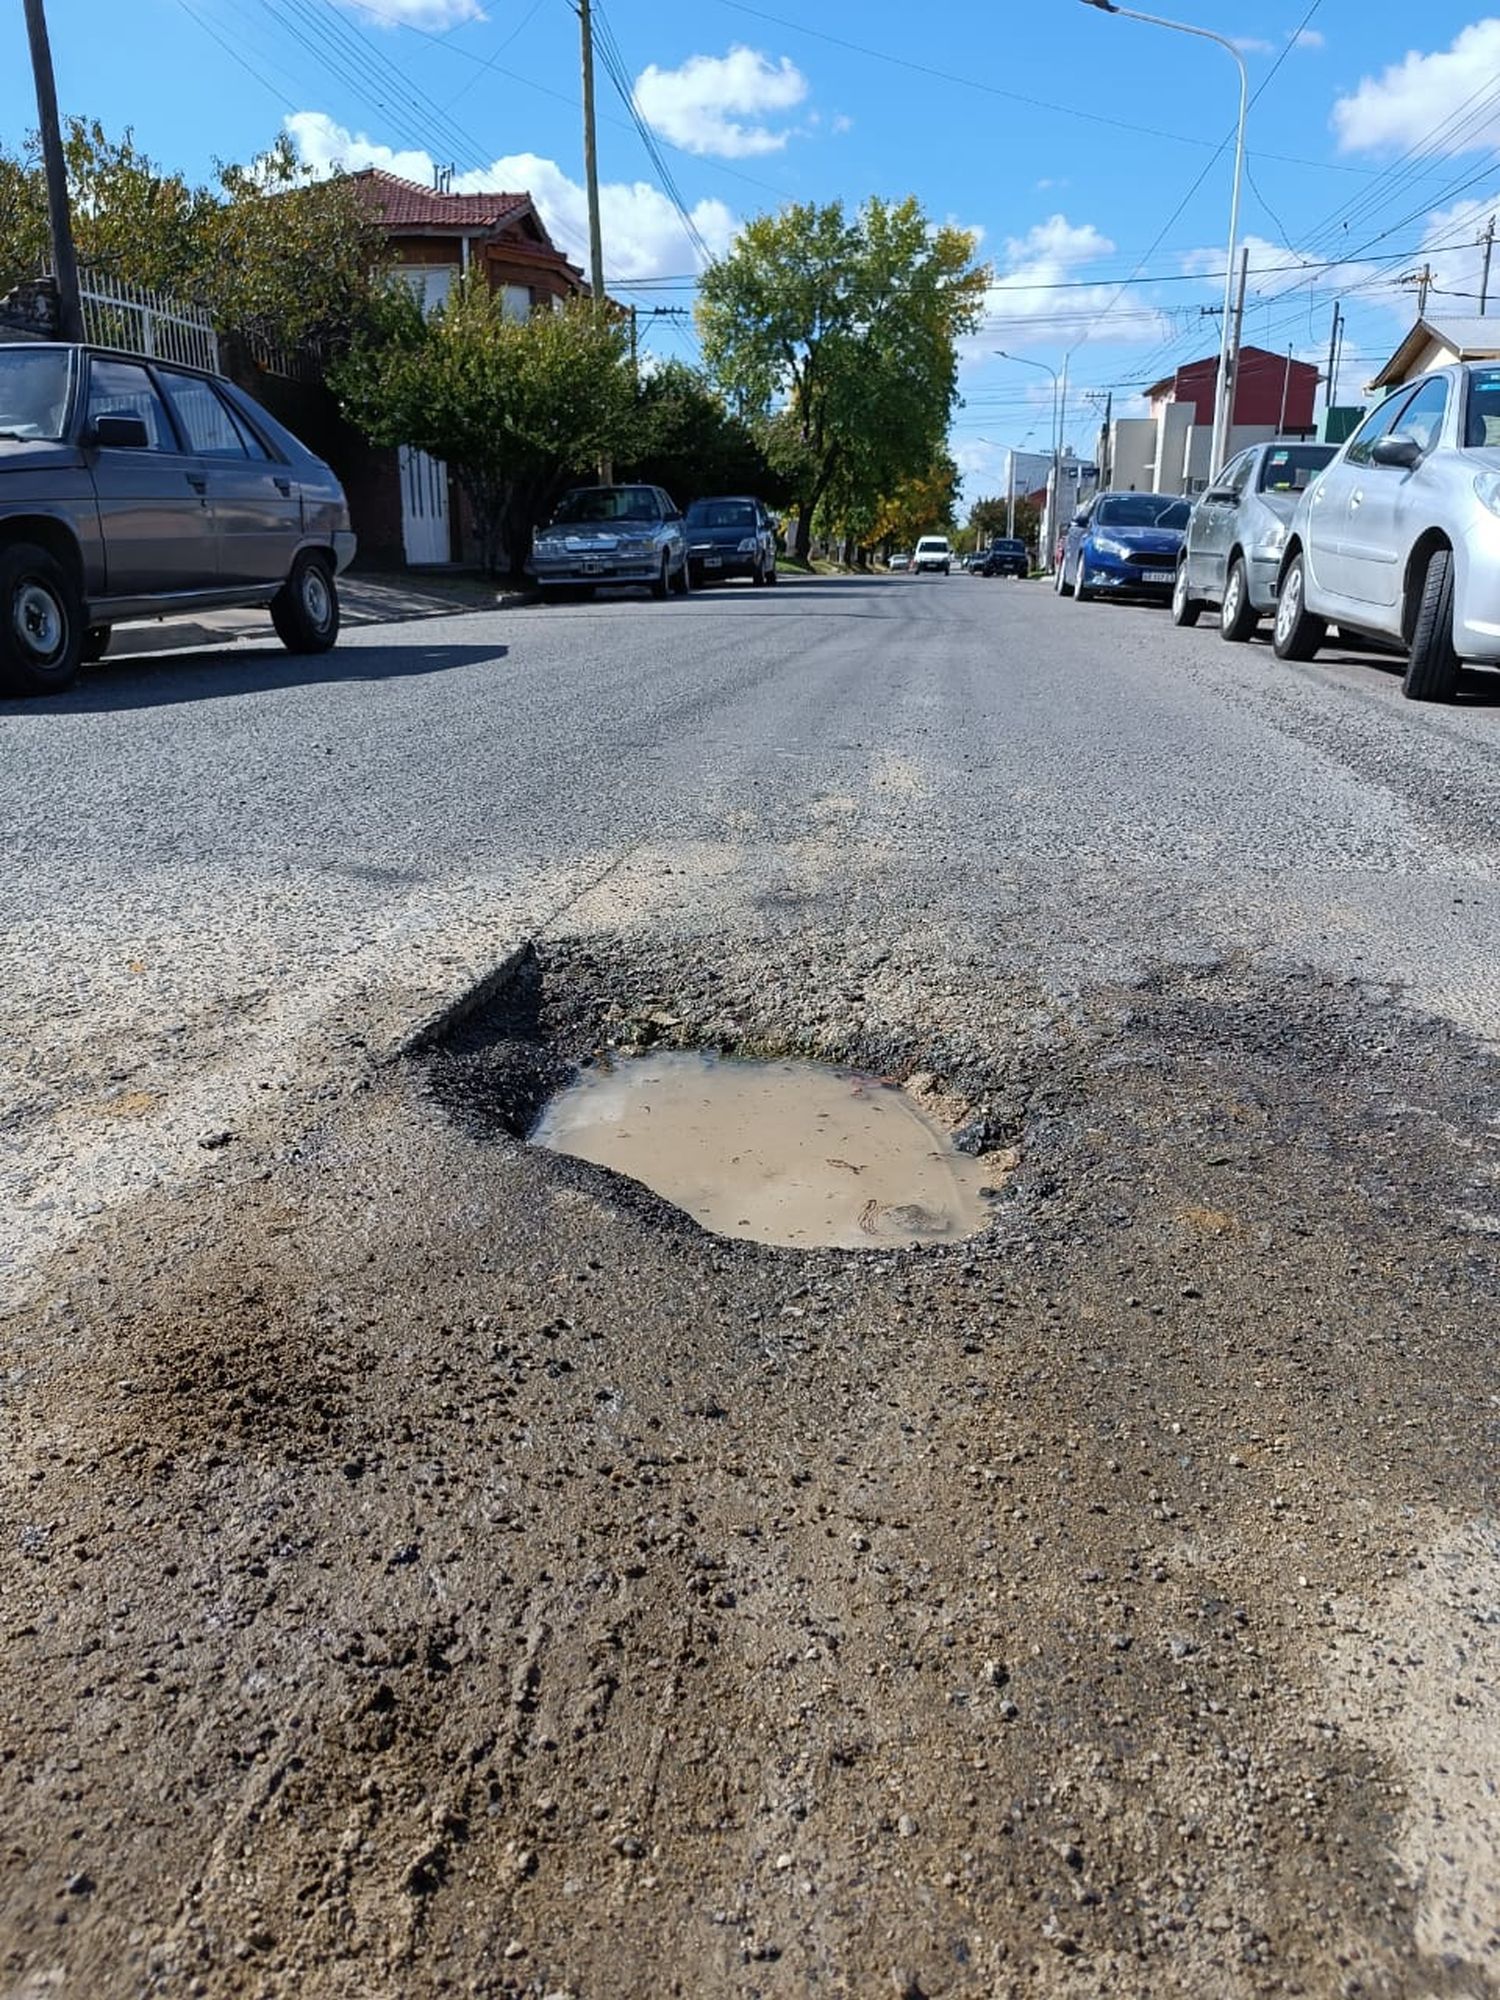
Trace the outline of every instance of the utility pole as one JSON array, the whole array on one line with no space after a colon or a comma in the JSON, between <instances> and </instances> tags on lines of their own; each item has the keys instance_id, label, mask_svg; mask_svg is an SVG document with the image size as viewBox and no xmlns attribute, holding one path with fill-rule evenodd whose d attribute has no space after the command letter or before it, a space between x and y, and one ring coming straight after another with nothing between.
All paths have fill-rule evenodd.
<instances>
[{"instance_id":1,"label":"utility pole","mask_svg":"<svg viewBox=\"0 0 1500 2000\"><path fill-rule=\"evenodd\" d=\"M1290 373L1293 357L1293 347L1289 345L1285 364L1283 390L1280 413L1277 429L1278 436L1284 434L1289 396Z\"/></svg>"},{"instance_id":2,"label":"utility pole","mask_svg":"<svg viewBox=\"0 0 1500 2000\"><path fill-rule=\"evenodd\" d=\"M1485 316L1486 312L1493 244L1495 235L1496 218L1493 213L1488 220L1486 227L1479 240L1483 244L1484 250L1481 284L1479 299L1479 316Z\"/></svg>"},{"instance_id":3,"label":"utility pole","mask_svg":"<svg viewBox=\"0 0 1500 2000\"><path fill-rule=\"evenodd\" d=\"M1327 372L1325 378L1325 419L1334 407L1337 363L1342 318L1340 304L1336 301L1333 307Z\"/></svg>"},{"instance_id":4,"label":"utility pole","mask_svg":"<svg viewBox=\"0 0 1500 2000\"><path fill-rule=\"evenodd\" d=\"M1015 527L1015 500L1016 454L1013 446L1008 452L1007 529L1007 538L1013 538Z\"/></svg>"},{"instance_id":5,"label":"utility pole","mask_svg":"<svg viewBox=\"0 0 1500 2000\"><path fill-rule=\"evenodd\" d=\"M580 22L584 158L589 226L591 291L596 315L601 316L608 310L605 294L597 164L591 0L578 0L578 13ZM599 461L599 479L606 484L612 483L613 466L609 455L603 454Z\"/></svg>"},{"instance_id":6,"label":"utility pole","mask_svg":"<svg viewBox=\"0 0 1500 2000\"><path fill-rule=\"evenodd\" d=\"M1416 284L1418 290L1418 319L1425 318L1425 312L1427 297L1435 276L1429 263L1423 266L1420 271L1404 274L1398 282L1404 285Z\"/></svg>"},{"instance_id":7,"label":"utility pole","mask_svg":"<svg viewBox=\"0 0 1500 2000\"><path fill-rule=\"evenodd\" d=\"M1227 373L1225 385L1224 414L1220 457L1226 462L1233 453L1232 438L1243 320L1248 280L1249 246L1242 251L1238 285L1227 348Z\"/></svg>"},{"instance_id":8,"label":"utility pole","mask_svg":"<svg viewBox=\"0 0 1500 2000\"><path fill-rule=\"evenodd\" d=\"M65 159L62 146L53 68L42 0L23 0L34 80L48 202L50 238L58 298L59 334L63 340L82 341L84 333L77 266L72 233Z\"/></svg>"}]
</instances>

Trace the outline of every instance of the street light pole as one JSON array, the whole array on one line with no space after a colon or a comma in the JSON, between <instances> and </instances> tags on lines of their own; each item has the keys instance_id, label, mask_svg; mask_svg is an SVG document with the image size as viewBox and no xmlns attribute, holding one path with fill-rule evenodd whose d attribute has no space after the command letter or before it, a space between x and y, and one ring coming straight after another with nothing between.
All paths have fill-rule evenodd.
<instances>
[{"instance_id":1,"label":"street light pole","mask_svg":"<svg viewBox=\"0 0 1500 2000\"><path fill-rule=\"evenodd\" d=\"M1082 0L1086 4L1104 12L1213 41L1226 50L1236 62L1239 79L1239 107L1234 154L1228 245L1225 263L1225 287L1221 325L1221 340L1211 449L1210 482L1216 476L1227 456L1232 422L1228 380L1236 256L1246 120L1248 107L1248 77L1244 59L1232 40L1201 27L1137 11L1115 4L1115 0Z\"/></svg>"},{"instance_id":2,"label":"street light pole","mask_svg":"<svg viewBox=\"0 0 1500 2000\"><path fill-rule=\"evenodd\" d=\"M1044 570L1051 571L1056 537L1056 509L1060 483L1061 437L1060 379L1058 373L1047 364L1025 357L1016 356L1002 350L993 350L995 356L1020 365L1028 365L1046 372L1053 381L1053 431L1052 474L1045 513L1043 546L1041 552Z\"/></svg>"}]
</instances>

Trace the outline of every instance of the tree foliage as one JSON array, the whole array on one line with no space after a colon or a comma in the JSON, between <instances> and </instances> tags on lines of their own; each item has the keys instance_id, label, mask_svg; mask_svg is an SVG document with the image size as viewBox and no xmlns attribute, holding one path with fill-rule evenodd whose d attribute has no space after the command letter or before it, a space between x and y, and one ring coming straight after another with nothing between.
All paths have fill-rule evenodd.
<instances>
[{"instance_id":1,"label":"tree foliage","mask_svg":"<svg viewBox=\"0 0 1500 2000\"><path fill-rule=\"evenodd\" d=\"M192 186L182 175L164 171L136 146L131 131L113 141L98 122L73 119L66 125L64 143L79 262L206 309L221 329L248 331L291 346L309 336L344 338L369 303L384 236L346 178L316 179L300 162L285 136L248 165L218 164L215 187ZM45 185L34 135L19 153L0 147L0 294L43 270L50 256Z\"/></svg>"},{"instance_id":2,"label":"tree foliage","mask_svg":"<svg viewBox=\"0 0 1500 2000\"><path fill-rule=\"evenodd\" d=\"M970 509L969 526L975 535L977 546L986 546L994 538L1011 534L1034 545L1040 533L1040 511L1030 499L1018 493L1014 505L1014 530L1009 529L1010 504L1004 495L986 497L976 500Z\"/></svg>"},{"instance_id":3,"label":"tree foliage","mask_svg":"<svg viewBox=\"0 0 1500 2000\"><path fill-rule=\"evenodd\" d=\"M681 361L668 360L643 379L638 392L633 441L627 458L634 477L663 487L683 508L696 498L715 493L751 493L777 507L792 499L792 487L768 457L763 433L730 410L706 377Z\"/></svg>"},{"instance_id":4,"label":"tree foliage","mask_svg":"<svg viewBox=\"0 0 1500 2000\"><path fill-rule=\"evenodd\" d=\"M435 313L426 318L411 289L399 280L384 290L348 355L329 374L346 416L376 443L415 447L447 462L471 503L485 568L519 571L528 553L530 534L566 478L629 446L634 416L634 384L626 358L627 335L616 316L600 314L588 299L513 321L480 274L469 274Z\"/></svg>"},{"instance_id":5,"label":"tree foliage","mask_svg":"<svg viewBox=\"0 0 1500 2000\"><path fill-rule=\"evenodd\" d=\"M960 476L956 465L946 453L938 455L925 472L905 480L877 503L866 545L881 545L888 549L911 546L923 533L951 531L955 525Z\"/></svg>"},{"instance_id":6,"label":"tree foliage","mask_svg":"<svg viewBox=\"0 0 1500 2000\"><path fill-rule=\"evenodd\" d=\"M851 219L840 204L795 204L747 224L727 255L703 274L697 316L708 368L738 410L747 417L782 414L780 463L796 478L799 553L805 555L815 515L837 518L846 531L867 534L880 497L929 468L944 439L956 391L957 342L978 320L988 273L973 263L974 237L959 229L931 226L914 198L888 203L874 196Z\"/></svg>"}]
</instances>

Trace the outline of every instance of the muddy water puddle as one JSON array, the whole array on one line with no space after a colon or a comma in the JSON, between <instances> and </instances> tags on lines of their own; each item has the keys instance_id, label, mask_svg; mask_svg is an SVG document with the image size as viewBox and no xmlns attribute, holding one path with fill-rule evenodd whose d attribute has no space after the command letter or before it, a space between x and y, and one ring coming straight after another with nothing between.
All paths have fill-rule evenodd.
<instances>
[{"instance_id":1,"label":"muddy water puddle","mask_svg":"<svg viewBox=\"0 0 1500 2000\"><path fill-rule=\"evenodd\" d=\"M584 1070L576 1083L553 1098L531 1136L532 1143L613 1169L644 1183L714 1232L783 1246L861 1248L952 1242L977 1234L989 1220L986 1168L954 1148L948 1134L905 1092L870 1078L808 1063L721 1060L691 1052L624 1059Z\"/></svg>"}]
</instances>

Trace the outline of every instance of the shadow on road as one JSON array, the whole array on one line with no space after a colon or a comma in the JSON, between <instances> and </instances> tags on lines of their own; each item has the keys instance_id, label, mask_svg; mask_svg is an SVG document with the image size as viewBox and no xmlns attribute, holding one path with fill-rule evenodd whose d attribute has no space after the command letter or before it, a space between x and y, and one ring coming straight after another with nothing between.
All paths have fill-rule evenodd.
<instances>
[{"instance_id":1,"label":"shadow on road","mask_svg":"<svg viewBox=\"0 0 1500 2000\"><path fill-rule=\"evenodd\" d=\"M86 669L79 682L65 694L0 702L0 716L10 712L63 715L115 712L175 705L200 700L223 700L310 685L384 681L446 672L472 665L503 661L510 649L502 645L429 645L407 643L385 647L344 647L324 655L293 656L282 651L138 655Z\"/></svg>"}]
</instances>

